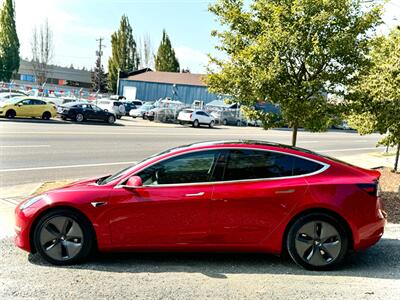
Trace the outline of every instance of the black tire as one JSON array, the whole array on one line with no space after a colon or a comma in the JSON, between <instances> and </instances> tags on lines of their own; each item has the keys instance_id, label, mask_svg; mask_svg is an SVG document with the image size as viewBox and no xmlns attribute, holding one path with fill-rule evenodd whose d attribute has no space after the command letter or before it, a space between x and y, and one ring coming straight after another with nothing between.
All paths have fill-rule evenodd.
<instances>
[{"instance_id":1,"label":"black tire","mask_svg":"<svg viewBox=\"0 0 400 300\"><path fill-rule=\"evenodd\" d=\"M241 121L239 120L236 121L236 126L239 126L237 127L241 126Z\"/></svg>"},{"instance_id":2,"label":"black tire","mask_svg":"<svg viewBox=\"0 0 400 300\"><path fill-rule=\"evenodd\" d=\"M213 128L215 123L214 120L212 120L209 125L210 128Z\"/></svg>"},{"instance_id":3,"label":"black tire","mask_svg":"<svg viewBox=\"0 0 400 300\"><path fill-rule=\"evenodd\" d=\"M45 111L42 115L42 119L45 120L49 120L51 117L51 113L46 111L46 113Z\"/></svg>"},{"instance_id":4,"label":"black tire","mask_svg":"<svg viewBox=\"0 0 400 300\"><path fill-rule=\"evenodd\" d=\"M67 117L63 116L61 116L62 121L63 120L67 120Z\"/></svg>"},{"instance_id":5,"label":"black tire","mask_svg":"<svg viewBox=\"0 0 400 300\"><path fill-rule=\"evenodd\" d=\"M116 120L116 118L112 115L110 115L107 120L107 123L110 124L114 124Z\"/></svg>"},{"instance_id":6,"label":"black tire","mask_svg":"<svg viewBox=\"0 0 400 300\"><path fill-rule=\"evenodd\" d=\"M223 125L228 125L228 123L227 119L224 119L223 121Z\"/></svg>"},{"instance_id":7,"label":"black tire","mask_svg":"<svg viewBox=\"0 0 400 300\"><path fill-rule=\"evenodd\" d=\"M325 213L311 213L297 219L291 226L288 232L286 240L286 246L289 254L295 263L304 268L310 270L321 271L334 269L342 263L349 247L349 238L344 226L339 220ZM304 232L313 230L312 236L309 236Z\"/></svg>"},{"instance_id":8,"label":"black tire","mask_svg":"<svg viewBox=\"0 0 400 300\"><path fill-rule=\"evenodd\" d=\"M193 125L193 127L197 128L198 126L199 128L200 124L198 120L196 120L198 119L194 120Z\"/></svg>"},{"instance_id":9,"label":"black tire","mask_svg":"<svg viewBox=\"0 0 400 300\"><path fill-rule=\"evenodd\" d=\"M12 110L8 110L5 115L7 119L8 118L10 119L15 118L16 114L16 113L15 111L11 109Z\"/></svg>"},{"instance_id":10,"label":"black tire","mask_svg":"<svg viewBox=\"0 0 400 300\"><path fill-rule=\"evenodd\" d=\"M116 117L117 119L121 119L123 117L121 115L117 115Z\"/></svg>"},{"instance_id":11,"label":"black tire","mask_svg":"<svg viewBox=\"0 0 400 300\"><path fill-rule=\"evenodd\" d=\"M144 113L142 116L143 121L144 120L148 119L147 118L147 117Z\"/></svg>"},{"instance_id":12,"label":"black tire","mask_svg":"<svg viewBox=\"0 0 400 300\"><path fill-rule=\"evenodd\" d=\"M83 122L84 120L84 115L80 113L77 113L75 117L75 121L78 122Z\"/></svg>"},{"instance_id":13,"label":"black tire","mask_svg":"<svg viewBox=\"0 0 400 300\"><path fill-rule=\"evenodd\" d=\"M95 242L95 234L91 224L84 216L74 211L66 209L60 208L48 212L40 218L34 229L33 236L33 243L38 253L47 261L55 265L67 265L76 264L82 262L87 258L94 248ZM55 226L53 222L64 225L62 226ZM49 242L44 242L49 238ZM72 244L74 246L68 246ZM63 224L62 221L65 220Z\"/></svg>"}]
</instances>

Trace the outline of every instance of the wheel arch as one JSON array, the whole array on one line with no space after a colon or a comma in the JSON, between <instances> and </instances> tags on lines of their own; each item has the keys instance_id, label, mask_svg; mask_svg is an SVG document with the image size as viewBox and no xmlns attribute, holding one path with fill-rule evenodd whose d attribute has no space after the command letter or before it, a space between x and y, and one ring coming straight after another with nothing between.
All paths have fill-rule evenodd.
<instances>
[{"instance_id":1,"label":"wheel arch","mask_svg":"<svg viewBox=\"0 0 400 300\"><path fill-rule=\"evenodd\" d=\"M33 239L34 235L34 231L40 219L46 214L52 211L62 209L70 211L78 214L84 218L85 218L88 223L90 224L90 228L93 234L94 241L93 239L93 241L94 249L98 249L97 235L92 223L88 217L88 216L78 209L71 206L65 205L61 205L59 206L55 206L49 207L40 212L35 218L34 222L31 225L29 231L29 243L30 245L31 253L35 253L37 251L35 247Z\"/></svg>"},{"instance_id":2,"label":"wheel arch","mask_svg":"<svg viewBox=\"0 0 400 300\"><path fill-rule=\"evenodd\" d=\"M346 232L348 236L349 242L349 250L354 249L354 236L350 225L345 219L345 218L338 213L330 209L324 208L311 208L300 212L290 219L290 221L286 224L282 240L281 253L286 255L287 251L286 242L288 233L292 225L300 218L309 214L318 213L322 213L330 216L334 218L342 225Z\"/></svg>"}]
</instances>

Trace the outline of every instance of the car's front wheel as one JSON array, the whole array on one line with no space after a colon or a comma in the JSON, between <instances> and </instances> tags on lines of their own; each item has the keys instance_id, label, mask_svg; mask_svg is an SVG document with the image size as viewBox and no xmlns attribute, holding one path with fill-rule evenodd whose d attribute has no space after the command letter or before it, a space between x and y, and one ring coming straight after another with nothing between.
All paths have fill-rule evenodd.
<instances>
[{"instance_id":1,"label":"car's front wheel","mask_svg":"<svg viewBox=\"0 0 400 300\"><path fill-rule=\"evenodd\" d=\"M198 126L199 128L200 124L198 120L196 120L198 119L194 120L193 125L193 127L197 128Z\"/></svg>"},{"instance_id":2,"label":"car's front wheel","mask_svg":"<svg viewBox=\"0 0 400 300\"><path fill-rule=\"evenodd\" d=\"M40 218L34 230L33 239L34 245L39 254L46 260L51 263L57 265L65 265L79 263L86 259L91 252L94 244L94 233L88 220L78 213L67 209L57 209L47 213Z\"/></svg>"},{"instance_id":3,"label":"car's front wheel","mask_svg":"<svg viewBox=\"0 0 400 300\"><path fill-rule=\"evenodd\" d=\"M212 120L209 125L210 128L213 128L214 126L214 122L215 124L214 120Z\"/></svg>"},{"instance_id":4,"label":"car's front wheel","mask_svg":"<svg viewBox=\"0 0 400 300\"><path fill-rule=\"evenodd\" d=\"M329 215L321 213L312 213L299 218L291 226L287 236L286 246L290 256L299 265L310 270L329 270L338 266L343 260L348 250L349 238L343 225L339 220Z\"/></svg>"}]
</instances>

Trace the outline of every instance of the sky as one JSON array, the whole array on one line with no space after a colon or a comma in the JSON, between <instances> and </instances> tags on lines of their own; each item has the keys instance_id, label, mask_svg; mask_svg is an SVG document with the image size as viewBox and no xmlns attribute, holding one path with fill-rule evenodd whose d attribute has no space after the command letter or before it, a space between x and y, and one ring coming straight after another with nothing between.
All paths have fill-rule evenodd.
<instances>
[{"instance_id":1,"label":"sky","mask_svg":"<svg viewBox=\"0 0 400 300\"><path fill-rule=\"evenodd\" d=\"M103 50L103 64L107 69L107 62L111 52L110 35L118 29L120 19L123 14L127 15L133 28L134 38L139 39L146 35L150 36L154 52L158 48L161 38L163 28L167 31L177 55L181 68L189 68L192 73L204 73L208 59L207 54L215 54L216 39L210 36L210 32L219 26L214 17L207 9L212 0L15 0L17 30L21 45L20 52L22 58L31 58L31 38L34 27L41 25L46 17L53 32L54 53L52 63L63 66L83 67L90 69L94 66L96 58L95 53L98 47L97 38L102 37L106 46ZM391 0L385 5L384 23L379 30L384 33L400 22L400 0Z\"/></svg>"}]
</instances>

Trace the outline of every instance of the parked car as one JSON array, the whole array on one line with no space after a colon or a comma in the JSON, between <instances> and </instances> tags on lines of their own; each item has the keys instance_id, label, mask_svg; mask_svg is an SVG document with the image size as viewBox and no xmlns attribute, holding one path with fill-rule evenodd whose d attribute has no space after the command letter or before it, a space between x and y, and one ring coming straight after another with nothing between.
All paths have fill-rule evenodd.
<instances>
[{"instance_id":1,"label":"parked car","mask_svg":"<svg viewBox=\"0 0 400 300\"><path fill-rule=\"evenodd\" d=\"M26 95L20 92L1 92L0 95L0 102L4 101L11 98L20 97L25 97Z\"/></svg>"},{"instance_id":2,"label":"parked car","mask_svg":"<svg viewBox=\"0 0 400 300\"><path fill-rule=\"evenodd\" d=\"M179 147L162 152L113 175L80 181L24 200L16 208L16 245L29 252L37 252L49 262L58 265L73 264L86 260L94 250L102 252L138 250L151 251L232 251L272 253L277 255L288 252L291 258L299 265L307 269L322 270L333 269L343 262L346 253L367 248L379 241L384 231L385 217L378 194L379 172L352 166L307 150L271 143L256 141L222 141L202 143Z\"/></svg>"},{"instance_id":3,"label":"parked car","mask_svg":"<svg viewBox=\"0 0 400 300\"><path fill-rule=\"evenodd\" d=\"M131 101L122 101L120 102L124 105L125 109L125 116L129 116L130 111L136 109L137 109L137 108L133 102Z\"/></svg>"},{"instance_id":4,"label":"parked car","mask_svg":"<svg viewBox=\"0 0 400 300\"><path fill-rule=\"evenodd\" d=\"M115 122L116 118L114 113L106 111L100 108L93 104L89 104L85 102L72 102L62 106L60 114L61 119L65 120L70 119L77 122L82 122L87 120L96 121L102 121L111 124Z\"/></svg>"},{"instance_id":5,"label":"parked car","mask_svg":"<svg viewBox=\"0 0 400 300\"><path fill-rule=\"evenodd\" d=\"M186 124L190 124L194 127L198 127L201 125L207 125L211 128L214 127L215 122L214 118L202 110L187 109L183 109L179 114L178 117L178 121L181 125Z\"/></svg>"},{"instance_id":6,"label":"parked car","mask_svg":"<svg viewBox=\"0 0 400 300\"><path fill-rule=\"evenodd\" d=\"M136 109L132 109L129 113L130 116L134 118L139 117L143 117L141 118L146 119L146 113L152 109L155 109L154 102L147 102L142 105L143 106L136 107Z\"/></svg>"},{"instance_id":7,"label":"parked car","mask_svg":"<svg viewBox=\"0 0 400 300\"><path fill-rule=\"evenodd\" d=\"M108 111L114 113L117 119L119 119L126 114L125 107L123 103L124 102L119 101L104 99L100 99L102 100L97 101L97 106L106 111Z\"/></svg>"},{"instance_id":8,"label":"parked car","mask_svg":"<svg viewBox=\"0 0 400 300\"><path fill-rule=\"evenodd\" d=\"M56 106L52 104L39 99L28 97L13 97L15 98L10 98L0 103L0 116L7 117L7 118L22 117L43 118L41 119L47 120L57 115Z\"/></svg>"}]
</instances>

